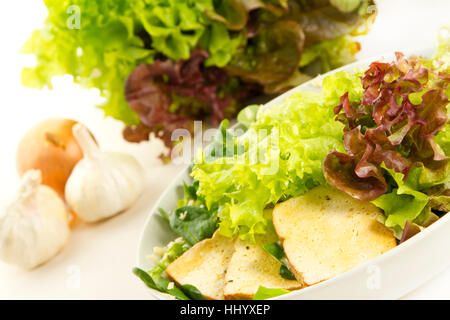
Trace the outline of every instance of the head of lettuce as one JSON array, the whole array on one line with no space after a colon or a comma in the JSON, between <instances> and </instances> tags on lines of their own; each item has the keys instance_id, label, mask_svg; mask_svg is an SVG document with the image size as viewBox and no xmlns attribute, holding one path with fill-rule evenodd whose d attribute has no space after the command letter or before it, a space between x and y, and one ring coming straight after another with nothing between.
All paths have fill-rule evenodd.
<instances>
[{"instance_id":1,"label":"head of lettuce","mask_svg":"<svg viewBox=\"0 0 450 320\"><path fill-rule=\"evenodd\" d=\"M49 12L42 29L34 31L23 49L24 53L36 55L37 65L23 70L22 77L24 85L38 88L51 87L52 76L71 74L75 82L87 88L98 88L106 102L100 106L106 114L125 123L124 138L135 143L147 139L152 132L171 148L171 132L178 128L192 129L192 120L210 119L214 125L227 117L233 117L250 97L280 93L305 81L316 75L350 62L359 48L359 44L352 40L352 36L366 32L376 13L376 8L372 0L170 0L43 0Z\"/></svg>"}]
</instances>

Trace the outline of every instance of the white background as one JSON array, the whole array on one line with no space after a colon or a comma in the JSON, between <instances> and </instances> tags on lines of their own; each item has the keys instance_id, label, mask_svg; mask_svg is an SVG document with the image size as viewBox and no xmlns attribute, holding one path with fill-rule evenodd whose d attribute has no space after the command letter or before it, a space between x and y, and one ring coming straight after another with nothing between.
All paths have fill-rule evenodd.
<instances>
[{"instance_id":1,"label":"white background","mask_svg":"<svg viewBox=\"0 0 450 320\"><path fill-rule=\"evenodd\" d=\"M120 150L134 155L147 170L148 184L146 191L133 209L101 224L89 226L79 225L73 232L68 244L57 257L45 265L33 271L23 271L0 263L0 299L150 299L149 291L132 275L131 270L134 266L137 243L143 224L150 209L172 179L183 167L171 165L162 165L158 158L162 145L157 141L139 144L126 144L121 137L122 123L103 117L102 112L93 106L101 100L95 90L85 91L71 84L70 78L57 79L54 91L40 91L23 88L20 83L20 73L22 66L33 64L33 59L19 54L19 49L32 30L40 26L46 14L45 6L38 0L4 1L0 13L0 135L1 146L0 169L0 204L8 200L17 186L18 179L15 170L15 150L18 140L27 129L41 119L52 117L69 117L85 123L93 132L102 147L108 150ZM357 57L365 58L393 51L433 46L440 26L449 23L450 0L378 0L379 14L370 34L360 39L362 50ZM405 297L413 299L450 299L450 269L447 270Z\"/></svg>"}]
</instances>

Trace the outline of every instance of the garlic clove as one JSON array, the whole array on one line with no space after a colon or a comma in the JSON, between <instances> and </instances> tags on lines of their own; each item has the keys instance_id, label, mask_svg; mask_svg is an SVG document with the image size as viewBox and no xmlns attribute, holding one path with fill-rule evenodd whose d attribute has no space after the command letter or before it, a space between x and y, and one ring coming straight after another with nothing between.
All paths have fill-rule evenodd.
<instances>
[{"instance_id":1,"label":"garlic clove","mask_svg":"<svg viewBox=\"0 0 450 320\"><path fill-rule=\"evenodd\" d=\"M65 205L56 192L48 187L40 185L41 181L41 175L40 171L32 170L25 174L16 197L4 210L0 218L0 259L7 263L28 269L36 267L49 260L57 254L67 241L70 234L70 230L68 224L70 218Z\"/></svg>"},{"instance_id":2,"label":"garlic clove","mask_svg":"<svg viewBox=\"0 0 450 320\"><path fill-rule=\"evenodd\" d=\"M66 185L66 200L69 205L81 219L87 222L94 222L111 217L131 207L135 202L142 192L144 185L144 178L145 174L143 169L134 157L122 153L102 152L95 143L88 130L83 126L78 124L73 127L73 131L74 135L84 152L84 157L75 167Z\"/></svg>"}]
</instances>

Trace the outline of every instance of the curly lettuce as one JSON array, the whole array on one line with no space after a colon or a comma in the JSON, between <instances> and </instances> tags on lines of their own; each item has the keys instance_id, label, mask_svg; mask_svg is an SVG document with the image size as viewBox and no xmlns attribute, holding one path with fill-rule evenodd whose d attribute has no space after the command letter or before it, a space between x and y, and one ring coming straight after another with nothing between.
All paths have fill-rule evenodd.
<instances>
[{"instance_id":1,"label":"curly lettuce","mask_svg":"<svg viewBox=\"0 0 450 320\"><path fill-rule=\"evenodd\" d=\"M324 163L325 176L332 185L357 199L371 201L383 210L386 216L385 224L394 231L397 238L403 241L438 219L437 215L448 212L450 197L449 183L450 179L449 138L449 104L450 71L447 63L449 43L447 39L440 39L438 50L431 60L414 57L407 59L400 53L396 53L396 61L391 63L373 62L365 72L361 80L363 87L363 95L358 99L354 99L353 92L347 92L341 96L339 103L335 105L336 120L344 123L344 145L346 153L331 151L327 156Z\"/></svg>"},{"instance_id":2,"label":"curly lettuce","mask_svg":"<svg viewBox=\"0 0 450 320\"><path fill-rule=\"evenodd\" d=\"M449 37L450 29L450 25L442 28L439 36L438 37L438 47L434 56L433 57L433 61L439 61L438 65L434 66L440 71L442 75L447 75L447 78L450 77L450 35ZM450 156L450 122L448 122L440 131L435 138L436 142L439 144L446 156ZM443 88L446 95L450 100L450 86L445 87L447 88ZM450 102L447 106L447 114L450 114ZM450 119L450 115L448 118Z\"/></svg>"},{"instance_id":3,"label":"curly lettuce","mask_svg":"<svg viewBox=\"0 0 450 320\"><path fill-rule=\"evenodd\" d=\"M125 99L124 88L127 77L141 64L152 64L156 55L163 55L173 60L188 59L192 50L201 43L204 48L209 50L208 66L225 66L243 39L238 35L232 35L221 23L213 23L203 13L214 9L213 0L192 1L188 0L152 0L148 1L110 0L44 0L49 14L42 29L34 31L23 47L22 53L36 55L36 65L31 68L24 68L22 72L22 81L25 86L41 89L45 87L52 88L51 80L54 76L71 75L75 83L87 88L98 88L106 101L101 107L106 115L122 121L127 125L135 126L140 123L139 116L130 108Z\"/></svg>"},{"instance_id":4,"label":"curly lettuce","mask_svg":"<svg viewBox=\"0 0 450 320\"><path fill-rule=\"evenodd\" d=\"M315 186L326 183L321 166L329 149L342 150L343 125L335 121L332 106L341 92L350 91L362 94L362 88L357 74L338 73L325 79L322 93L308 92L299 92L292 95L279 104L270 108L259 110L256 120L252 123L247 122L248 130L242 135L233 137L233 154L222 152L223 157L209 158L202 152L198 157L191 176L199 183L198 193L205 201L207 207L218 206L220 220L219 229L222 234L230 237L238 234L242 240L253 241L256 234L265 234L270 226L270 222L263 215L263 209L284 200L304 193ZM252 114L255 107L251 106Z\"/></svg>"},{"instance_id":5,"label":"curly lettuce","mask_svg":"<svg viewBox=\"0 0 450 320\"><path fill-rule=\"evenodd\" d=\"M352 62L355 60L354 56L360 49L360 44L347 35L345 35L334 39L317 42L305 48L302 54L300 65L301 70L307 73L308 72L325 73L329 71Z\"/></svg>"},{"instance_id":6,"label":"curly lettuce","mask_svg":"<svg viewBox=\"0 0 450 320\"><path fill-rule=\"evenodd\" d=\"M128 106L125 101L123 88L125 79L139 63L153 63L154 50L148 48L144 40L138 36L142 27L136 23L135 15L130 1L118 0L93 1L85 0L44 0L49 13L42 30L34 31L29 40L25 43L22 52L36 55L37 65L33 68L25 68L22 73L22 80L25 85L32 87L41 88L45 86L52 88L51 80L53 76L68 74L73 76L74 82L88 88L98 88L107 100L101 107L107 115L121 120L127 124L135 124L139 123L138 117ZM73 19L79 13L79 26L76 18L71 22L68 8L73 8Z\"/></svg>"},{"instance_id":7,"label":"curly lettuce","mask_svg":"<svg viewBox=\"0 0 450 320\"><path fill-rule=\"evenodd\" d=\"M22 51L36 56L36 66L22 70L22 78L24 85L37 88L52 87L51 81L54 76L70 74L75 82L87 88L98 88L105 101L101 107L106 115L122 121L126 125L123 134L126 141L137 142L147 140L152 136L158 137L171 149L174 145L170 134L177 128L192 130L192 120L210 120L214 126L225 118L233 118L249 98L266 94L279 94L319 74L351 61L360 46L350 38L370 24L377 12L373 0L327 0L321 1L299 0L280 1L266 0L72 0L44 0L49 12L42 29L34 32ZM149 74L142 82L136 81L136 73L140 73L146 68ZM136 85L131 93L123 90L130 78ZM185 70L196 77L185 77ZM141 86L147 94L139 95ZM199 51L203 57L199 61Z\"/></svg>"}]
</instances>

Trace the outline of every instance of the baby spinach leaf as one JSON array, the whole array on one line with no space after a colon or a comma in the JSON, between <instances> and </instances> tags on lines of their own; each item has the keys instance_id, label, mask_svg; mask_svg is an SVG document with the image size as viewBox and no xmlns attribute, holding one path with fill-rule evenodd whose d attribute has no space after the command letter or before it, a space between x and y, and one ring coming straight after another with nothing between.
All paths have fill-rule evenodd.
<instances>
[{"instance_id":1,"label":"baby spinach leaf","mask_svg":"<svg viewBox=\"0 0 450 320\"><path fill-rule=\"evenodd\" d=\"M184 293L187 296L193 300L207 300L195 286L188 284L184 284L186 285L182 285L180 288Z\"/></svg>"},{"instance_id":2,"label":"baby spinach leaf","mask_svg":"<svg viewBox=\"0 0 450 320\"><path fill-rule=\"evenodd\" d=\"M281 260L285 255L283 248L276 242L272 243L270 243L263 245L263 248L276 259L279 260Z\"/></svg>"},{"instance_id":3,"label":"baby spinach leaf","mask_svg":"<svg viewBox=\"0 0 450 320\"><path fill-rule=\"evenodd\" d=\"M170 223L170 217L169 215L164 209L160 208L158 210L160 214L166 222Z\"/></svg>"},{"instance_id":4,"label":"baby spinach leaf","mask_svg":"<svg viewBox=\"0 0 450 320\"><path fill-rule=\"evenodd\" d=\"M133 273L139 278L150 288L155 290L159 290L159 289L152 277L146 272L145 271L137 267L133 269Z\"/></svg>"},{"instance_id":5,"label":"baby spinach leaf","mask_svg":"<svg viewBox=\"0 0 450 320\"><path fill-rule=\"evenodd\" d=\"M169 285L170 281L161 277L158 281L154 280L151 275L143 270L138 268L134 268L133 273L143 281L149 288L164 292L169 294L180 300L191 300L188 296L183 293L183 291L175 286L169 290Z\"/></svg>"},{"instance_id":6,"label":"baby spinach leaf","mask_svg":"<svg viewBox=\"0 0 450 320\"><path fill-rule=\"evenodd\" d=\"M204 203L202 199L197 196L198 185L199 185L198 181L194 181L191 185L187 185L187 184L183 182L184 195L183 199L181 199L177 202L177 206L178 208L186 206L200 206Z\"/></svg>"},{"instance_id":7,"label":"baby spinach leaf","mask_svg":"<svg viewBox=\"0 0 450 320\"><path fill-rule=\"evenodd\" d=\"M218 227L217 206L212 206L209 210L206 206L203 199L197 196L198 185L198 181L194 181L191 185L184 184L184 197L178 201L177 209L170 213L167 212L160 207L159 211L161 215L169 224L172 230L180 236L186 241L186 245L191 246L206 238L210 238Z\"/></svg>"},{"instance_id":8,"label":"baby spinach leaf","mask_svg":"<svg viewBox=\"0 0 450 320\"><path fill-rule=\"evenodd\" d=\"M282 264L281 265L279 271L280 276L284 278L284 279L291 280L296 280L295 276L293 274L286 265Z\"/></svg>"},{"instance_id":9,"label":"baby spinach leaf","mask_svg":"<svg viewBox=\"0 0 450 320\"><path fill-rule=\"evenodd\" d=\"M206 238L210 238L217 228L217 217L215 213L211 212L204 207L185 206L177 209L170 217L170 225L173 230L182 237L188 244L193 245Z\"/></svg>"},{"instance_id":10,"label":"baby spinach leaf","mask_svg":"<svg viewBox=\"0 0 450 320\"><path fill-rule=\"evenodd\" d=\"M285 254L283 249L281 245L276 242L272 243L270 243L263 245L263 249L264 249L281 264L279 271L280 276L281 276L286 279L291 280L296 280L295 276L293 274L289 269L283 262L282 259L285 258Z\"/></svg>"}]
</instances>

